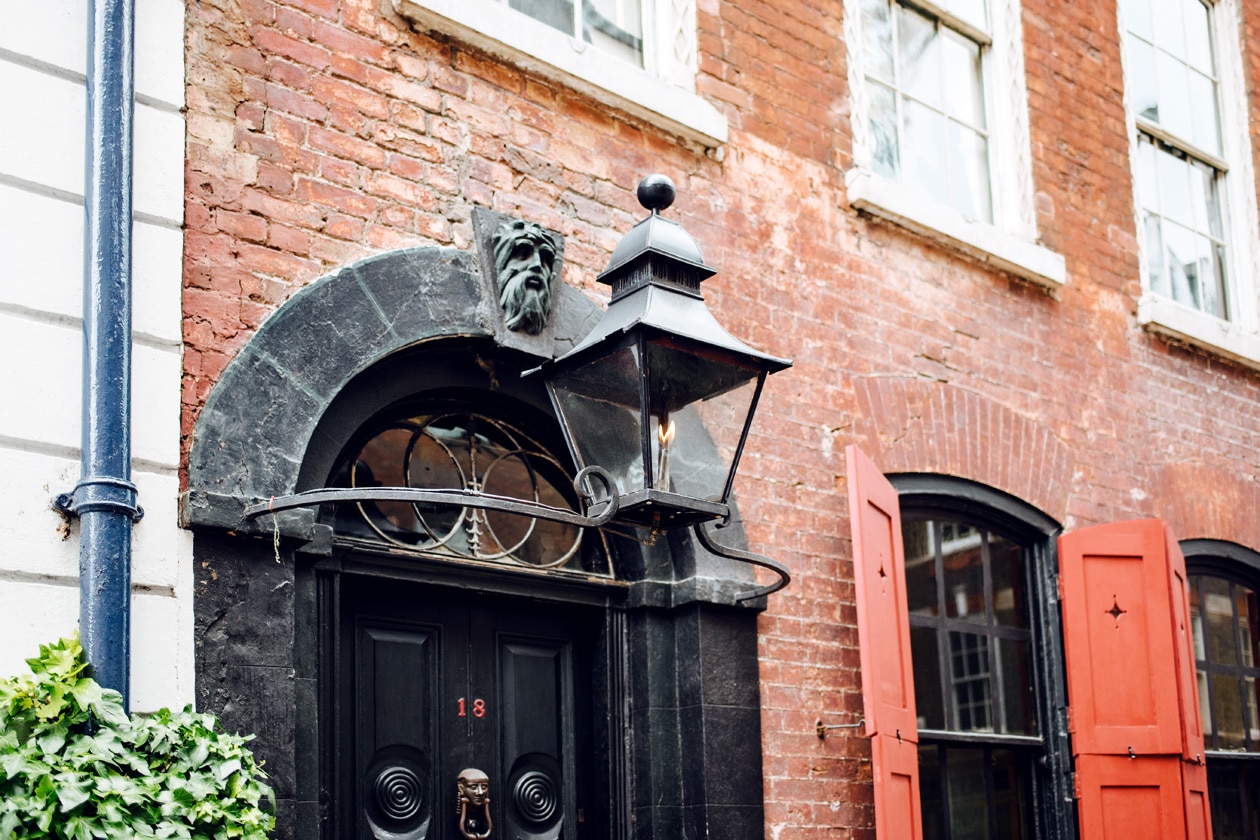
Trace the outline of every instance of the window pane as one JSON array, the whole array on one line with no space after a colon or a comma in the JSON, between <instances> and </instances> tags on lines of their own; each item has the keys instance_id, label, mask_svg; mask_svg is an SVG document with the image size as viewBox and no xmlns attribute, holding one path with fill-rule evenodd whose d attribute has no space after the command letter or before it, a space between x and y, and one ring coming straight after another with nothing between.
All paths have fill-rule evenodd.
<instances>
[{"instance_id":1,"label":"window pane","mask_svg":"<svg viewBox=\"0 0 1260 840\"><path fill-rule=\"evenodd\" d=\"M989 837L989 808L986 794L985 775L985 751L981 749L948 749L946 761L946 773L948 792L948 803L952 836L956 840L979 840Z\"/></svg>"},{"instance_id":2,"label":"window pane","mask_svg":"<svg viewBox=\"0 0 1260 840\"><path fill-rule=\"evenodd\" d=\"M1249 762L1242 764L1232 761L1215 761L1208 759L1208 782L1213 835L1216 840L1255 840L1260 834L1256 811L1257 799L1256 782L1258 775Z\"/></svg>"},{"instance_id":3,"label":"window pane","mask_svg":"<svg viewBox=\"0 0 1260 840\"><path fill-rule=\"evenodd\" d=\"M1144 209L1159 210L1159 196L1156 161L1157 153L1154 144L1143 136L1139 141L1138 148L1138 160L1137 189L1139 202Z\"/></svg>"},{"instance_id":4,"label":"window pane","mask_svg":"<svg viewBox=\"0 0 1260 840\"><path fill-rule=\"evenodd\" d=\"M923 820L923 840L937 840L943 836L943 804L941 794L941 785L940 748L934 744L919 744L920 801Z\"/></svg>"},{"instance_id":5,"label":"window pane","mask_svg":"<svg viewBox=\"0 0 1260 840\"><path fill-rule=\"evenodd\" d=\"M1212 746L1211 735L1214 730L1214 726L1208 686L1208 678L1205 672L1198 670L1196 674L1202 723L1208 747Z\"/></svg>"},{"instance_id":6,"label":"window pane","mask_svg":"<svg viewBox=\"0 0 1260 840\"><path fill-rule=\"evenodd\" d=\"M863 0L861 21L863 44L863 55L866 73L889 82L894 82L894 69L893 44L890 9L887 0Z\"/></svg>"},{"instance_id":7,"label":"window pane","mask_svg":"<svg viewBox=\"0 0 1260 840\"><path fill-rule=\"evenodd\" d=\"M1194 221L1191 206L1190 181L1187 162L1176 156L1162 151L1157 155L1157 166L1159 190L1159 208L1164 215L1186 226L1192 226Z\"/></svg>"},{"instance_id":8,"label":"window pane","mask_svg":"<svg viewBox=\"0 0 1260 840\"><path fill-rule=\"evenodd\" d=\"M1170 298L1171 292L1167 275L1164 270L1163 263L1163 248L1161 223L1158 216L1148 213L1145 217L1145 225L1147 256L1147 270L1148 280L1151 290L1157 294Z\"/></svg>"},{"instance_id":9,"label":"window pane","mask_svg":"<svg viewBox=\"0 0 1260 840\"><path fill-rule=\"evenodd\" d=\"M1193 67L1209 75L1213 75L1213 69L1208 8L1199 0L1182 0L1184 14L1183 18L1188 60Z\"/></svg>"},{"instance_id":10,"label":"window pane","mask_svg":"<svg viewBox=\"0 0 1260 840\"><path fill-rule=\"evenodd\" d=\"M981 71L981 58L979 44L955 34L946 32L939 38L945 85L945 108L949 115L976 128L985 128L984 98Z\"/></svg>"},{"instance_id":11,"label":"window pane","mask_svg":"<svg viewBox=\"0 0 1260 840\"><path fill-rule=\"evenodd\" d=\"M1223 227L1220 209L1219 180L1216 170L1208 166L1199 163L1192 174L1192 179L1199 181L1197 194L1201 194L1207 218L1207 225L1205 229L1214 238L1223 239Z\"/></svg>"},{"instance_id":12,"label":"window pane","mask_svg":"<svg viewBox=\"0 0 1260 840\"><path fill-rule=\"evenodd\" d=\"M1243 682L1243 695L1244 719L1247 730L1247 736L1250 743L1249 748L1253 750L1260 748L1260 724L1258 724L1257 699L1257 680L1253 677L1244 677Z\"/></svg>"},{"instance_id":13,"label":"window pane","mask_svg":"<svg viewBox=\"0 0 1260 840\"><path fill-rule=\"evenodd\" d=\"M960 618L983 624L987 621L984 586L984 568L981 535L979 531L964 526L960 527L952 523L944 523L942 530L942 550L945 581L945 598L946 615L951 618Z\"/></svg>"},{"instance_id":14,"label":"window pane","mask_svg":"<svg viewBox=\"0 0 1260 840\"><path fill-rule=\"evenodd\" d=\"M1198 260L1197 274L1199 281L1203 311L1221 318L1225 316L1224 296L1221 269L1216 245L1207 237L1200 235L1196 237Z\"/></svg>"},{"instance_id":15,"label":"window pane","mask_svg":"<svg viewBox=\"0 0 1260 840\"><path fill-rule=\"evenodd\" d=\"M991 759L996 813L997 839L1002 840L1017 840L1024 837L1033 837L1031 799L1027 786L1027 773L1020 773L1022 763L1018 754L1012 750L994 750Z\"/></svg>"},{"instance_id":16,"label":"window pane","mask_svg":"<svg viewBox=\"0 0 1260 840\"><path fill-rule=\"evenodd\" d=\"M1221 578L1211 577L1203 577L1201 581L1202 602L1201 606L1206 636L1207 661L1220 664L1233 665L1237 663L1237 649L1235 644L1233 624L1233 609L1230 597L1230 584Z\"/></svg>"},{"instance_id":17,"label":"window pane","mask_svg":"<svg viewBox=\"0 0 1260 840\"><path fill-rule=\"evenodd\" d=\"M952 180L952 205L961 212L964 217L972 221L991 221L992 215L988 165L988 144L984 137L951 121L949 129L950 172Z\"/></svg>"},{"instance_id":18,"label":"window pane","mask_svg":"<svg viewBox=\"0 0 1260 840\"><path fill-rule=\"evenodd\" d=\"M1148 41L1153 41L1153 31L1150 7L1150 0L1123 0L1124 21L1127 29Z\"/></svg>"},{"instance_id":19,"label":"window pane","mask_svg":"<svg viewBox=\"0 0 1260 840\"><path fill-rule=\"evenodd\" d=\"M603 51L613 54L637 64L641 62L642 46L642 18L638 0L582 0L582 36L584 40L598 47Z\"/></svg>"},{"instance_id":20,"label":"window pane","mask_svg":"<svg viewBox=\"0 0 1260 840\"><path fill-rule=\"evenodd\" d=\"M1237 588L1240 592L1238 609L1240 618L1240 628L1243 647L1243 654L1242 663L1244 667L1256 667L1260 660L1257 652L1260 645L1260 628L1257 624L1257 596L1253 590L1241 586Z\"/></svg>"},{"instance_id":21,"label":"window pane","mask_svg":"<svg viewBox=\"0 0 1260 840\"><path fill-rule=\"evenodd\" d=\"M985 0L950 0L946 4L946 8L954 15L960 19L982 30L988 30L988 24Z\"/></svg>"},{"instance_id":22,"label":"window pane","mask_svg":"<svg viewBox=\"0 0 1260 840\"><path fill-rule=\"evenodd\" d=\"M903 167L907 179L924 190L931 199L943 204L950 202L944 152L945 120L943 115L910 100L905 100L903 106L905 130L903 137Z\"/></svg>"},{"instance_id":23,"label":"window pane","mask_svg":"<svg viewBox=\"0 0 1260 840\"><path fill-rule=\"evenodd\" d=\"M906 93L930 105L941 107L941 73L939 43L933 21L914 11L898 6L898 29L901 78L901 89Z\"/></svg>"},{"instance_id":24,"label":"window pane","mask_svg":"<svg viewBox=\"0 0 1260 840\"><path fill-rule=\"evenodd\" d=\"M1195 237L1192 232L1176 224L1166 223L1163 229L1167 259L1167 265L1173 300L1198 309L1198 264Z\"/></svg>"},{"instance_id":25,"label":"window pane","mask_svg":"<svg viewBox=\"0 0 1260 840\"><path fill-rule=\"evenodd\" d=\"M1006 734L1037 735L1037 728L1033 690L1035 676L1032 667L1029 642L1006 639L997 639L1002 696L1005 714Z\"/></svg>"},{"instance_id":26,"label":"window pane","mask_svg":"<svg viewBox=\"0 0 1260 840\"><path fill-rule=\"evenodd\" d=\"M1155 71L1155 50L1150 44L1129 35L1126 40L1127 56L1129 63L1129 72L1125 75L1133 107L1137 115L1156 122L1160 119Z\"/></svg>"},{"instance_id":27,"label":"window pane","mask_svg":"<svg viewBox=\"0 0 1260 840\"><path fill-rule=\"evenodd\" d=\"M1161 126L1183 138L1192 140L1194 136L1193 123L1190 102L1190 94L1187 76L1189 72L1185 65L1165 53L1156 51L1157 80L1159 92L1159 121Z\"/></svg>"},{"instance_id":28,"label":"window pane","mask_svg":"<svg viewBox=\"0 0 1260 840\"><path fill-rule=\"evenodd\" d=\"M575 35L574 8L572 0L509 0L510 7L559 30L569 35Z\"/></svg>"},{"instance_id":29,"label":"window pane","mask_svg":"<svg viewBox=\"0 0 1260 840\"><path fill-rule=\"evenodd\" d=\"M873 166L876 172L894 179L899 175L899 149L895 92L877 83L870 83L870 126L873 149Z\"/></svg>"},{"instance_id":30,"label":"window pane","mask_svg":"<svg viewBox=\"0 0 1260 840\"><path fill-rule=\"evenodd\" d=\"M991 536L989 545L994 614L997 623L1004 626L1029 627L1024 597L1022 567L1022 551L1019 546L1001 537Z\"/></svg>"},{"instance_id":31,"label":"window pane","mask_svg":"<svg viewBox=\"0 0 1260 840\"><path fill-rule=\"evenodd\" d=\"M1236 675L1232 674L1215 674L1211 676L1214 705L1214 718L1218 749L1241 749L1245 747L1242 697L1240 681Z\"/></svg>"},{"instance_id":32,"label":"window pane","mask_svg":"<svg viewBox=\"0 0 1260 840\"><path fill-rule=\"evenodd\" d=\"M913 672L915 684L916 709L920 729L946 729L938 642L938 635L935 628L912 625L910 629L911 637Z\"/></svg>"},{"instance_id":33,"label":"window pane","mask_svg":"<svg viewBox=\"0 0 1260 840\"><path fill-rule=\"evenodd\" d=\"M1198 73L1189 71L1190 100L1192 112L1193 134L1191 138L1202 150L1219 155L1221 151L1216 99L1214 82L1209 78Z\"/></svg>"},{"instance_id":34,"label":"window pane","mask_svg":"<svg viewBox=\"0 0 1260 840\"><path fill-rule=\"evenodd\" d=\"M938 601L938 583L936 575L934 524L928 521L902 523L908 608L911 614L935 616L939 614Z\"/></svg>"},{"instance_id":35,"label":"window pane","mask_svg":"<svg viewBox=\"0 0 1260 840\"><path fill-rule=\"evenodd\" d=\"M949 635L951 667L951 684L953 692L955 724L954 729L965 731L994 731L991 698L991 674L989 664L989 638L983 635L951 631Z\"/></svg>"},{"instance_id":36,"label":"window pane","mask_svg":"<svg viewBox=\"0 0 1260 840\"><path fill-rule=\"evenodd\" d=\"M1185 42L1182 15L1182 0L1154 0L1152 7L1156 45L1179 59L1185 59Z\"/></svg>"}]
</instances>

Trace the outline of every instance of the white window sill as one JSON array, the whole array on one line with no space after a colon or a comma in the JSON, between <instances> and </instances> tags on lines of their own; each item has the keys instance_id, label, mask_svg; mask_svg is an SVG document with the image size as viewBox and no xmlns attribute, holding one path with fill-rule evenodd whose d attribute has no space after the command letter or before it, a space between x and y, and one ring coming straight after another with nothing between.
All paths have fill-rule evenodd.
<instances>
[{"instance_id":1,"label":"white window sill","mask_svg":"<svg viewBox=\"0 0 1260 840\"><path fill-rule=\"evenodd\" d=\"M523 68L557 80L593 98L711 149L726 143L729 129L724 115L703 98L509 8L491 0L391 0L395 11L422 27L450 35L497 56L503 57Z\"/></svg>"},{"instance_id":2,"label":"white window sill","mask_svg":"<svg viewBox=\"0 0 1260 840\"><path fill-rule=\"evenodd\" d=\"M1260 335L1233 323L1185 306L1165 297L1147 293L1138 302L1138 320L1143 327L1153 332L1193 346L1240 363L1250 368L1260 370Z\"/></svg>"},{"instance_id":3,"label":"white window sill","mask_svg":"<svg viewBox=\"0 0 1260 840\"><path fill-rule=\"evenodd\" d=\"M992 225L968 221L952 209L925 198L921 192L866 170L854 168L847 173L846 181L849 203L855 208L895 223L943 245L962 252L1002 270L1053 290L1067 284L1065 261L1062 255Z\"/></svg>"}]
</instances>

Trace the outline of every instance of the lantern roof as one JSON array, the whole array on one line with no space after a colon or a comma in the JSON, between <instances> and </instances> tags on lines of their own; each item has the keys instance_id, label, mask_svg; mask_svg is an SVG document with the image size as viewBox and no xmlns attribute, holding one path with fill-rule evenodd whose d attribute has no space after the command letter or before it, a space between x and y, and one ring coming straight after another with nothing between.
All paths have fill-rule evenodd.
<instances>
[{"instance_id":1,"label":"lantern roof","mask_svg":"<svg viewBox=\"0 0 1260 840\"><path fill-rule=\"evenodd\" d=\"M649 278L645 276L644 268L654 267L669 275L669 279L681 286L679 290L699 296L699 283L716 273L714 269L706 264L698 244L681 225L660 215L660 211L672 205L676 192L673 182L664 175L649 175L638 185L637 196L641 205L652 213L633 227L615 248L608 267L597 277L597 281L613 286L613 301L632 291Z\"/></svg>"},{"instance_id":2,"label":"lantern roof","mask_svg":"<svg viewBox=\"0 0 1260 840\"><path fill-rule=\"evenodd\" d=\"M576 347L556 362L565 362L584 355L593 347L616 340L635 328L733 354L742 360L771 373L789 367L793 363L753 349L726 331L707 308L699 289L701 283L717 272L704 262L699 246L681 225L660 215L674 200L675 188L668 176L650 175L641 181L637 193L640 203L652 213L638 224L617 244L607 269L596 279L613 287L609 310L595 327Z\"/></svg>"}]
</instances>

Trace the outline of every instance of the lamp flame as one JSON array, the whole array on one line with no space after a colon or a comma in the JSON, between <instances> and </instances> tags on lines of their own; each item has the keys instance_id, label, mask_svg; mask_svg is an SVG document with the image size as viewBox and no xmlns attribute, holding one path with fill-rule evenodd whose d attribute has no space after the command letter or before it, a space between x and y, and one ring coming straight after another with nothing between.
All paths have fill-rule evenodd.
<instances>
[{"instance_id":1,"label":"lamp flame","mask_svg":"<svg viewBox=\"0 0 1260 840\"><path fill-rule=\"evenodd\" d=\"M662 447L668 447L672 442L675 436L676 430L674 419L669 419L667 423L663 422L658 425L658 439Z\"/></svg>"},{"instance_id":2,"label":"lamp flame","mask_svg":"<svg viewBox=\"0 0 1260 840\"><path fill-rule=\"evenodd\" d=\"M662 417L658 424L657 436L660 446L654 484L657 489L668 490L669 484L669 448L675 436L676 428L674 420Z\"/></svg>"}]
</instances>

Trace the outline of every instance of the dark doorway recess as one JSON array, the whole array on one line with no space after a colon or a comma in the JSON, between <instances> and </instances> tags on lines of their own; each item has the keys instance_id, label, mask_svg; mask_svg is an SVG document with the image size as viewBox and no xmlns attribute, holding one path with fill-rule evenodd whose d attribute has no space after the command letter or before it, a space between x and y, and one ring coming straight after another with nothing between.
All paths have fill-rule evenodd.
<instances>
[{"instance_id":1,"label":"dark doorway recess","mask_svg":"<svg viewBox=\"0 0 1260 840\"><path fill-rule=\"evenodd\" d=\"M386 831L398 836L456 840L460 837L459 814L453 805L458 774L473 767L488 778L488 803L480 809L465 808L466 829L512 837L607 837L607 795L595 776L596 752L606 749L608 732L596 738L594 708L607 706L607 672L594 666L604 629L599 611L564 609L536 602L356 577L345 580L334 646L340 653L334 694L336 725L340 738L331 758L337 780L341 836L372 837Z\"/></svg>"}]
</instances>

